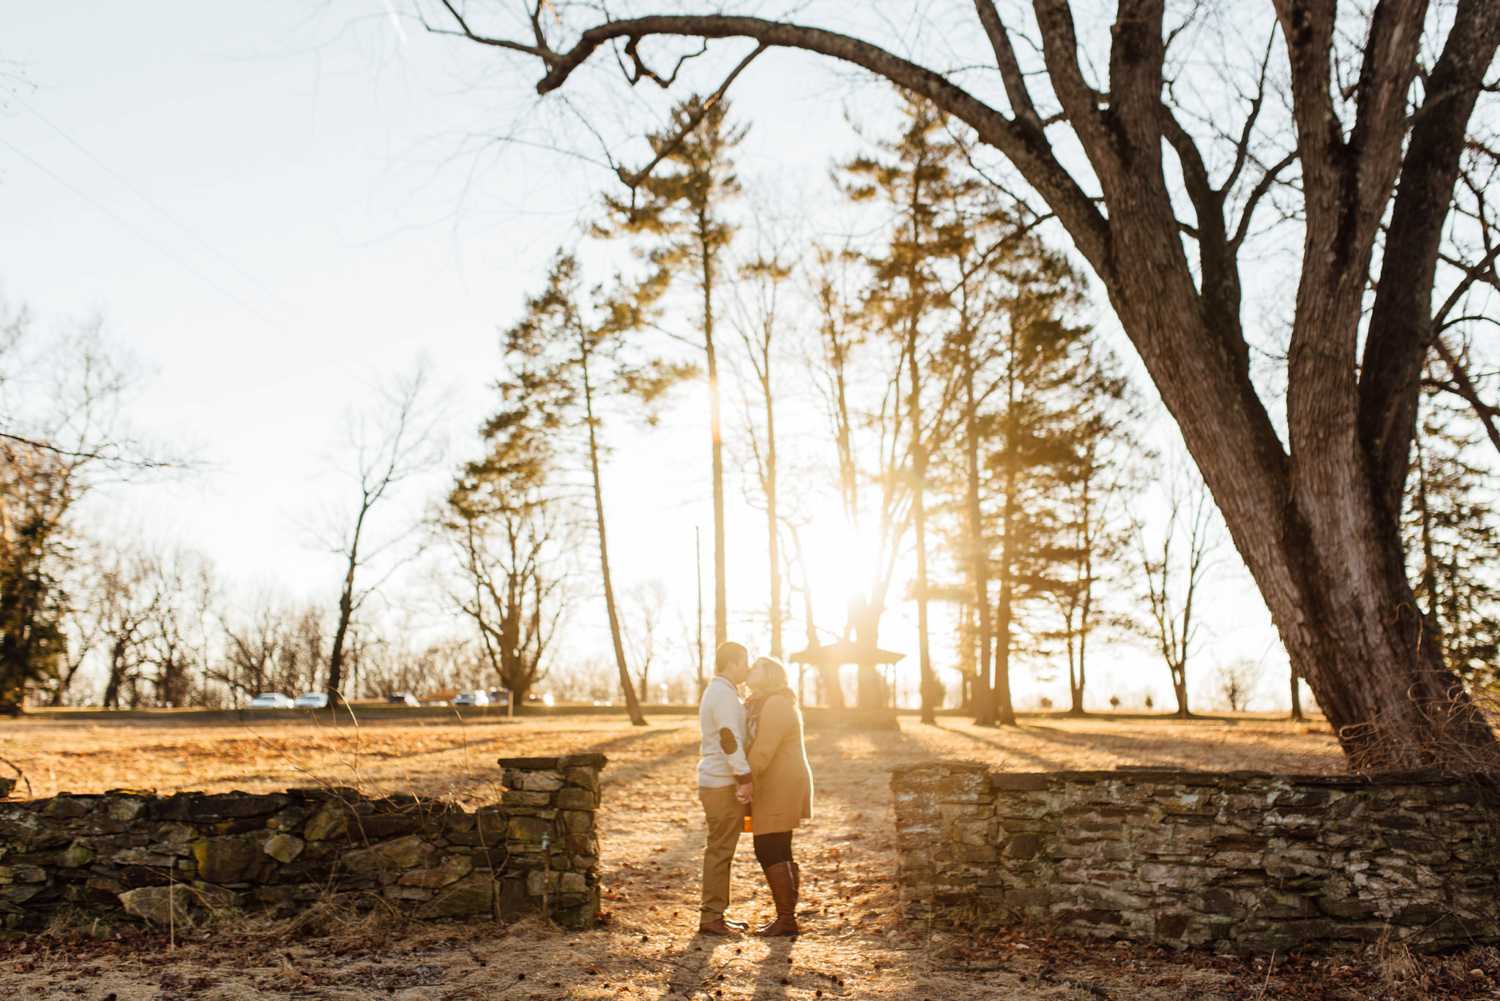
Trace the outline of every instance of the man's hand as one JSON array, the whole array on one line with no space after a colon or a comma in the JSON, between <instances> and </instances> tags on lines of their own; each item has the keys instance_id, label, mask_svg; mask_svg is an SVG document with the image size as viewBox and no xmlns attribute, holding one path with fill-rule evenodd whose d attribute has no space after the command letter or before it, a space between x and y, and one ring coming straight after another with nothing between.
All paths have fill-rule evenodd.
<instances>
[{"instance_id":1,"label":"man's hand","mask_svg":"<svg viewBox=\"0 0 1500 1001\"><path fill-rule=\"evenodd\" d=\"M753 783L749 782L738 784L736 791L736 797L739 802L743 804L748 804L752 801Z\"/></svg>"}]
</instances>

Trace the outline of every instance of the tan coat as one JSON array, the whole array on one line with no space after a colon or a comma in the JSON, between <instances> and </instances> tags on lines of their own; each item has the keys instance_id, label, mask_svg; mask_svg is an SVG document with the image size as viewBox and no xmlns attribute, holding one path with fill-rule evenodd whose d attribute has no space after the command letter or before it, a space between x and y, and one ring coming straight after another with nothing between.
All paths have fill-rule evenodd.
<instances>
[{"instance_id":1,"label":"tan coat","mask_svg":"<svg viewBox=\"0 0 1500 1001\"><path fill-rule=\"evenodd\" d=\"M790 831L812 817L813 782L804 747L802 716L790 692L781 692L768 697L760 713L758 725L747 756L753 773L752 827L755 835Z\"/></svg>"}]
</instances>

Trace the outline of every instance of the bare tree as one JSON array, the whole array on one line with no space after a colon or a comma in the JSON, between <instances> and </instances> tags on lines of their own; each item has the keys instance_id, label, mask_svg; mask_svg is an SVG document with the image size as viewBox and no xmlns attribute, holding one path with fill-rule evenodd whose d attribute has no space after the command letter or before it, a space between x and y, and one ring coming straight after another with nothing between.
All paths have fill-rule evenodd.
<instances>
[{"instance_id":1,"label":"bare tree","mask_svg":"<svg viewBox=\"0 0 1500 1001\"><path fill-rule=\"evenodd\" d=\"M514 468L534 470L534 481L541 485L555 479L569 467L584 470L610 640L625 707L634 725L646 725L631 677L610 561L602 464L608 445L602 432L605 402L629 397L652 408L673 385L696 374L694 368L643 355L629 336L645 326L664 287L660 282L625 288L617 284L585 292L577 257L562 251L551 262L543 292L528 298L522 318L503 333L508 375L498 384L505 403L486 425L485 435L493 444L508 443L500 452Z\"/></svg>"},{"instance_id":2,"label":"bare tree","mask_svg":"<svg viewBox=\"0 0 1500 1001\"><path fill-rule=\"evenodd\" d=\"M449 498L453 515L446 526L458 558L463 586L451 600L475 625L483 655L498 683L511 693L511 706L521 705L543 676L564 608L563 576L558 572L559 546L565 544L556 510L543 503L517 502L513 494L508 505L491 512L476 504L478 498L462 484Z\"/></svg>"},{"instance_id":3,"label":"bare tree","mask_svg":"<svg viewBox=\"0 0 1500 1001\"><path fill-rule=\"evenodd\" d=\"M342 558L344 567L328 661L326 688L331 703L343 698L345 646L351 624L362 605L390 577L399 561L374 581L361 579L361 571L390 555L394 549L409 539L417 525L415 520L403 529L376 536L372 524L374 512L388 503L405 481L438 465L443 451L431 405L425 365L420 364L407 374L378 389L373 411L350 415L347 426L356 499L330 548Z\"/></svg>"},{"instance_id":4,"label":"bare tree","mask_svg":"<svg viewBox=\"0 0 1500 1001\"><path fill-rule=\"evenodd\" d=\"M626 632L634 663L639 699L644 704L649 702L649 683L651 670L659 657L666 602L666 584L659 578L654 578L636 585L629 594L630 625Z\"/></svg>"},{"instance_id":5,"label":"bare tree","mask_svg":"<svg viewBox=\"0 0 1500 1001\"><path fill-rule=\"evenodd\" d=\"M830 423L837 464L840 500L852 535L868 543L867 588L851 599L842 635L863 649L874 649L906 532L911 522L911 498L904 382L905 345L869 337L869 312L862 307L861 292L870 279L864 259L847 247L837 249L817 248L813 296L817 311L816 385ZM858 664L856 703L861 709L882 708L888 704L888 692L875 664ZM822 679L824 692L840 699L836 675L832 671ZM877 487L872 504L861 494L868 483Z\"/></svg>"},{"instance_id":6,"label":"bare tree","mask_svg":"<svg viewBox=\"0 0 1500 1001\"><path fill-rule=\"evenodd\" d=\"M147 625L144 660L152 669L151 682L153 703L158 706L179 707L202 701L205 669L209 652L205 626L216 593L211 565L200 555L178 547L162 547L163 551L150 560L151 580L148 586L157 594L154 610Z\"/></svg>"},{"instance_id":7,"label":"bare tree","mask_svg":"<svg viewBox=\"0 0 1500 1001\"><path fill-rule=\"evenodd\" d=\"M1258 686L1262 673L1260 664L1248 658L1239 658L1219 667L1220 693L1232 712L1242 712L1246 710Z\"/></svg>"},{"instance_id":8,"label":"bare tree","mask_svg":"<svg viewBox=\"0 0 1500 1001\"><path fill-rule=\"evenodd\" d=\"M778 446L776 416L779 379L774 369L780 344L785 340L781 327L785 322L787 292L793 269L774 248L741 265L733 320L759 393L759 415L754 413L747 394L745 425L766 518L770 652L773 657L782 658L785 611L783 595L783 557L780 537L783 526L780 512ZM768 226L763 220L757 231L765 235Z\"/></svg>"},{"instance_id":9,"label":"bare tree","mask_svg":"<svg viewBox=\"0 0 1500 1001\"><path fill-rule=\"evenodd\" d=\"M1100 281L1205 479L1299 672L1307 678L1356 768L1431 764L1452 748L1494 750L1495 736L1456 682L1405 578L1399 521L1422 365L1434 347L1433 298L1438 256L1469 127L1500 42L1500 7L1491 0L1460 0L1436 11L1420 0L1345 7L1334 1L1278 0L1254 7L1195 4L1169 25L1166 0L1120 0L1112 30L1080 37L1069 0L1032 0L1030 18L975 0L972 22L928 23L939 50L952 53L953 69L904 56L891 46L791 20L716 13L638 15L638 5L535 5L520 38L474 27L451 0L443 0L442 30L539 65L538 93L558 91L601 49L614 52L628 80L674 81L647 52L662 39L745 39L753 46L714 91L719 96L768 47L796 49L855 66L929 100L964 123L1044 200ZM1275 191L1303 246L1286 365L1286 441L1253 380L1243 317L1241 259ZM1004 85L1004 110L965 85L981 57ZM1202 113L1203 96L1230 95L1219 115ZM1066 166L1057 149L1073 142L1084 157ZM1289 94L1272 93L1268 83L1287 78Z\"/></svg>"},{"instance_id":10,"label":"bare tree","mask_svg":"<svg viewBox=\"0 0 1500 1001\"><path fill-rule=\"evenodd\" d=\"M97 568L102 583L94 596L105 670L102 704L108 708L137 707L144 703L145 687L142 670L148 662L148 640L151 625L158 615L163 599L158 579L159 567L140 544L125 543L111 547L104 563Z\"/></svg>"},{"instance_id":11,"label":"bare tree","mask_svg":"<svg viewBox=\"0 0 1500 1001\"><path fill-rule=\"evenodd\" d=\"M1210 557L1219 540L1213 526L1214 508L1206 487L1196 477L1189 487L1180 475L1172 484L1167 501L1166 523L1155 546L1148 542L1145 527L1137 522L1136 531L1140 567L1145 581L1150 614L1150 636L1170 673L1179 718L1190 717L1187 683L1189 661L1195 650L1201 624L1195 603L1208 570Z\"/></svg>"},{"instance_id":12,"label":"bare tree","mask_svg":"<svg viewBox=\"0 0 1500 1001\"><path fill-rule=\"evenodd\" d=\"M74 516L80 502L100 486L137 481L159 471L180 469L186 464L162 459L129 432L124 409L139 386L132 364L107 341L98 317L68 326L60 335L38 344L31 313L0 300L0 706L19 702L28 688L35 688L51 701L62 702L83 661L78 651L68 653L65 621L74 609L65 588L75 569L72 553L79 542Z\"/></svg>"}]
</instances>

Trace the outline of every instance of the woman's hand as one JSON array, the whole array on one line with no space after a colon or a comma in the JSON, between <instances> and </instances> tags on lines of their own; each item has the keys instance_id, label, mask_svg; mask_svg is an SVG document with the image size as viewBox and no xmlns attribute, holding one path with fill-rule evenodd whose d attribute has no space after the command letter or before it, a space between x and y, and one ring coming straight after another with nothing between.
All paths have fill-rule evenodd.
<instances>
[{"instance_id":1,"label":"woman's hand","mask_svg":"<svg viewBox=\"0 0 1500 1001\"><path fill-rule=\"evenodd\" d=\"M742 804L747 805L752 802L753 787L752 783L747 782L737 786L736 793L736 798Z\"/></svg>"}]
</instances>

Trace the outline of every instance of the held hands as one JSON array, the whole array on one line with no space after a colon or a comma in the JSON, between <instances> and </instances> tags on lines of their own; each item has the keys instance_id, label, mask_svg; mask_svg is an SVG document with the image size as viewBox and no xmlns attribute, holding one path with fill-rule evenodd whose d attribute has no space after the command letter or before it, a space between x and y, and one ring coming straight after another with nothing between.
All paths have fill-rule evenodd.
<instances>
[{"instance_id":1,"label":"held hands","mask_svg":"<svg viewBox=\"0 0 1500 1001\"><path fill-rule=\"evenodd\" d=\"M738 784L736 791L736 798L742 804L748 804L752 801L753 783L749 782Z\"/></svg>"}]
</instances>

